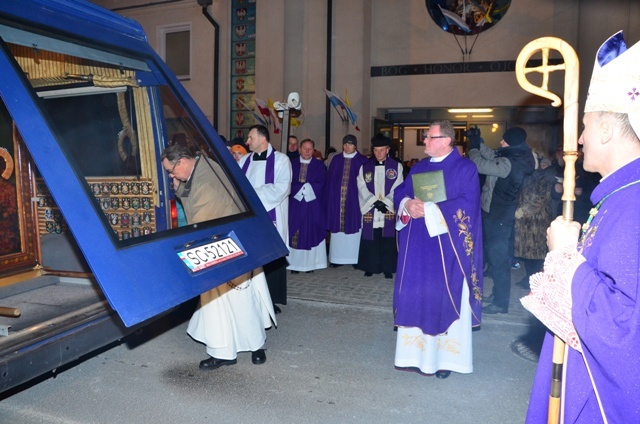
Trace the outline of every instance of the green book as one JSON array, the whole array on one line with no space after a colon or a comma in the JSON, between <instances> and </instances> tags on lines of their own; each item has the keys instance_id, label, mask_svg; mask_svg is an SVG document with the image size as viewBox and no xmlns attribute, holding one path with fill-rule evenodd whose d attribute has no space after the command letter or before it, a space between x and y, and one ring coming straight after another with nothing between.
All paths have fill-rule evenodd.
<instances>
[{"instance_id":1,"label":"green book","mask_svg":"<svg viewBox=\"0 0 640 424\"><path fill-rule=\"evenodd\" d=\"M413 174L412 177L413 188L415 197L425 202L432 202L437 203L446 200L446 194L443 170L438 170L434 171Z\"/></svg>"}]
</instances>

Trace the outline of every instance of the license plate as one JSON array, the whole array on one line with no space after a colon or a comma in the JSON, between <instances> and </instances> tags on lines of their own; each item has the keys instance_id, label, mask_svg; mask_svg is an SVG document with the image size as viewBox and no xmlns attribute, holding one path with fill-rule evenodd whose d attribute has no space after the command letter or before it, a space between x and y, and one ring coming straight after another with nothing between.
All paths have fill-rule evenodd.
<instances>
[{"instance_id":1,"label":"license plate","mask_svg":"<svg viewBox=\"0 0 640 424\"><path fill-rule=\"evenodd\" d=\"M182 251L177 253L180 258L193 273L219 264L243 255L244 252L232 238L226 238L221 240L217 240L211 243L197 247Z\"/></svg>"}]
</instances>

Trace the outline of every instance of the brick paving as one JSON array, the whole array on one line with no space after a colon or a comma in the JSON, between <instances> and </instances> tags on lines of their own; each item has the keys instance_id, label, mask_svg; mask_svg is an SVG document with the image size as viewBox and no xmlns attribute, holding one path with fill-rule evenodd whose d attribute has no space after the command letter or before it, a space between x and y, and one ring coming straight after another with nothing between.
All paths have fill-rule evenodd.
<instances>
[{"instance_id":1,"label":"brick paving","mask_svg":"<svg viewBox=\"0 0 640 424\"><path fill-rule=\"evenodd\" d=\"M364 277L363 272L355 269L350 265L344 265L337 268L329 268L308 273L292 274L287 270L288 297L292 299L298 299L341 304L369 306L383 308L392 308L394 279L385 279L382 274L377 274L370 277ZM483 320L526 323L533 319L532 315L523 308L519 299L528 292L514 284L524 276L523 266L517 270L512 270L512 285L509 314L483 315ZM487 294L491 293L493 283L491 278L484 278L484 290Z\"/></svg>"}]
</instances>

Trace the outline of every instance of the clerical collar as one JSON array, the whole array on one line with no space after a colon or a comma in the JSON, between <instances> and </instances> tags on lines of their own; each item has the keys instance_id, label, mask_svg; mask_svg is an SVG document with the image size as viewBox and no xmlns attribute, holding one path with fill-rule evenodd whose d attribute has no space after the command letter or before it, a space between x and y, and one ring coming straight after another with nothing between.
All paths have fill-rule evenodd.
<instances>
[{"instance_id":1,"label":"clerical collar","mask_svg":"<svg viewBox=\"0 0 640 424\"><path fill-rule=\"evenodd\" d=\"M267 158L268 150L266 150L261 153L253 153L253 161L259 161L266 160Z\"/></svg>"},{"instance_id":2,"label":"clerical collar","mask_svg":"<svg viewBox=\"0 0 640 424\"><path fill-rule=\"evenodd\" d=\"M385 161L377 161L376 159L376 164L374 165L379 166L383 166L385 165Z\"/></svg>"},{"instance_id":3,"label":"clerical collar","mask_svg":"<svg viewBox=\"0 0 640 424\"><path fill-rule=\"evenodd\" d=\"M272 150L271 148L270 150L271 145L267 143L267 149L264 151L260 153L254 152L252 158L253 161L257 161L264 160L268 157Z\"/></svg>"},{"instance_id":4,"label":"clerical collar","mask_svg":"<svg viewBox=\"0 0 640 424\"><path fill-rule=\"evenodd\" d=\"M344 152L343 153L344 158L351 158L355 157L355 155L359 152L355 151L354 153L348 154Z\"/></svg>"},{"instance_id":5,"label":"clerical collar","mask_svg":"<svg viewBox=\"0 0 640 424\"><path fill-rule=\"evenodd\" d=\"M305 159L303 159L300 155L300 162L302 163L309 164L313 158Z\"/></svg>"},{"instance_id":6,"label":"clerical collar","mask_svg":"<svg viewBox=\"0 0 640 424\"><path fill-rule=\"evenodd\" d=\"M436 163L441 162L447 158L453 151L453 148L450 152L443 156L437 157L432 157L430 158L430 162L432 162Z\"/></svg>"}]
</instances>

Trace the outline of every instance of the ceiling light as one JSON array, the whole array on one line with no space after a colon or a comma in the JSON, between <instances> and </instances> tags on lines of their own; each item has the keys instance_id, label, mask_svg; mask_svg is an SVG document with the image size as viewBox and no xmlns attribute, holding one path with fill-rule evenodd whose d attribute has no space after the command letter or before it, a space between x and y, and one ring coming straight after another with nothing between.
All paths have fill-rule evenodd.
<instances>
[{"instance_id":1,"label":"ceiling light","mask_svg":"<svg viewBox=\"0 0 640 424\"><path fill-rule=\"evenodd\" d=\"M453 108L448 110L449 113L489 113L493 112L493 108Z\"/></svg>"},{"instance_id":2,"label":"ceiling light","mask_svg":"<svg viewBox=\"0 0 640 424\"><path fill-rule=\"evenodd\" d=\"M495 116L492 114L486 114L482 115L471 115L472 118L492 118Z\"/></svg>"}]
</instances>

